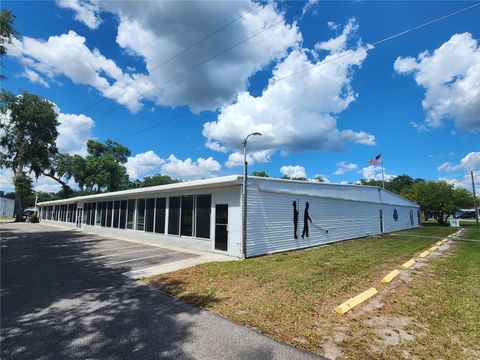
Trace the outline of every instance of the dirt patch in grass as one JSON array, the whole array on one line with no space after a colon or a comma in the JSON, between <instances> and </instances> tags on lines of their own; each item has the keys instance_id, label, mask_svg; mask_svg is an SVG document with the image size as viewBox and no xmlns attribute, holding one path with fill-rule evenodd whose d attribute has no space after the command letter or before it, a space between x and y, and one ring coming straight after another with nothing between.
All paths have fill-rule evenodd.
<instances>
[{"instance_id":1,"label":"dirt patch in grass","mask_svg":"<svg viewBox=\"0 0 480 360\"><path fill-rule=\"evenodd\" d=\"M344 242L323 247L268 256L237 262L203 264L196 267L149 278L146 282L164 292L189 303L208 309L217 314L256 329L278 340L313 351L331 358L349 356L364 358L381 358L385 354L384 337L392 337L394 344L386 347L401 347L403 343L411 342L410 336L417 337L411 331L425 328L424 324L413 319L407 324L405 318L411 318L409 314L395 314L383 313L387 303L394 301L387 290L368 303L342 316L332 311L336 306L369 287L385 288L379 280L394 268L432 245L435 241L453 232L451 228L430 227L400 232L396 234ZM392 292L401 284L407 284L414 281L415 273L424 270L418 262L407 278L396 279L388 287Z\"/></svg>"}]
</instances>

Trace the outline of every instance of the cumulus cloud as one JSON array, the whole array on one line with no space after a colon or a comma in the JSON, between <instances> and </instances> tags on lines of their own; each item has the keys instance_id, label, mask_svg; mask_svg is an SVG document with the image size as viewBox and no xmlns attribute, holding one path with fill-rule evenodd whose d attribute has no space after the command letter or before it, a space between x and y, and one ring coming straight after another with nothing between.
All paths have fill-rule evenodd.
<instances>
[{"instance_id":1,"label":"cumulus cloud","mask_svg":"<svg viewBox=\"0 0 480 360\"><path fill-rule=\"evenodd\" d=\"M120 2L103 2L103 8L117 15L119 20L117 43L129 52L144 59L152 81L156 84L163 84L154 91L157 104L173 106L186 104L194 111L209 109L213 110L231 101L239 91L246 88L250 76L271 62L283 58L290 47L295 46L302 40L296 24L288 25L272 2L261 5L251 1L217 2ZM206 36L245 13L247 14L219 32L204 40ZM276 23L280 23L259 36L253 36ZM248 38L249 40L234 48L231 47ZM201 40L199 46L191 46Z\"/></svg>"},{"instance_id":2,"label":"cumulus cloud","mask_svg":"<svg viewBox=\"0 0 480 360\"><path fill-rule=\"evenodd\" d=\"M344 161L341 161L336 164L338 167L334 173L334 175L341 175L346 173L347 172L355 171L358 169L358 165L354 163L348 163Z\"/></svg>"},{"instance_id":3,"label":"cumulus cloud","mask_svg":"<svg viewBox=\"0 0 480 360\"><path fill-rule=\"evenodd\" d=\"M306 178L307 176L306 172L303 166L295 166L289 165L287 166L283 166L279 169L283 176L284 175L290 178Z\"/></svg>"},{"instance_id":4,"label":"cumulus cloud","mask_svg":"<svg viewBox=\"0 0 480 360\"><path fill-rule=\"evenodd\" d=\"M36 83L40 85L48 88L49 86L48 82L36 72L30 69L26 68L22 73L21 75L29 80L33 83Z\"/></svg>"},{"instance_id":5,"label":"cumulus cloud","mask_svg":"<svg viewBox=\"0 0 480 360\"><path fill-rule=\"evenodd\" d=\"M154 151L150 150L144 153L140 153L132 157L129 157L126 164L125 164L128 174L131 179L136 179L159 172L161 165L165 163L165 159L160 158Z\"/></svg>"},{"instance_id":6,"label":"cumulus cloud","mask_svg":"<svg viewBox=\"0 0 480 360\"><path fill-rule=\"evenodd\" d=\"M220 171L221 167L220 163L211 157L205 159L200 157L195 162L190 158L183 160L178 160L172 153L161 167L161 172L164 174L184 179L195 178L206 178L214 176Z\"/></svg>"},{"instance_id":7,"label":"cumulus cloud","mask_svg":"<svg viewBox=\"0 0 480 360\"><path fill-rule=\"evenodd\" d=\"M99 91L103 96L118 102L134 112L139 110L142 106L140 102L142 98L136 99L134 98L152 87L151 81L146 77L136 74L126 74L116 65L114 61L103 56L98 49L89 49L85 43L86 39L73 31L57 36L51 36L45 41L23 36L21 40L14 39L11 45L8 45L8 54L19 59L25 67L24 73L33 81L46 83L46 78L53 81L61 76L65 76L75 83L90 86ZM42 80L38 80L39 74L43 75ZM33 73L37 73L38 79ZM132 84L126 88L126 84Z\"/></svg>"},{"instance_id":8,"label":"cumulus cloud","mask_svg":"<svg viewBox=\"0 0 480 360\"><path fill-rule=\"evenodd\" d=\"M254 151L267 150L272 153L276 150L287 152L310 150L325 151L344 151L347 141L369 145L376 143L374 136L363 131L339 130L335 116L347 108L357 95L352 88L353 68L361 66L367 55L367 48L360 46L342 50L327 54L321 61L315 51L304 49L295 49L282 61L277 64L267 87L260 96L256 97L246 92L239 92L235 103L222 107L216 121L204 123L203 133L208 142L217 142L231 151L240 151L239 146L242 135L257 131L264 135L257 140L249 142L249 147ZM300 75L288 77L290 75L324 62L322 65ZM316 53L312 60L311 53Z\"/></svg>"},{"instance_id":9,"label":"cumulus cloud","mask_svg":"<svg viewBox=\"0 0 480 360\"><path fill-rule=\"evenodd\" d=\"M128 158L126 165L127 171L131 179L139 179L149 175L159 173L183 179L206 178L217 175L221 168L220 163L211 157L205 158L200 157L195 161L190 158L184 160L178 159L175 155L171 154L167 159L164 159L151 150L146 152L137 154Z\"/></svg>"},{"instance_id":10,"label":"cumulus cloud","mask_svg":"<svg viewBox=\"0 0 480 360\"><path fill-rule=\"evenodd\" d=\"M75 14L75 19L83 23L91 29L95 29L101 24L101 19L98 13L100 9L95 2L86 0L82 1L78 0L57 0L57 6L64 8L73 10Z\"/></svg>"},{"instance_id":11,"label":"cumulus cloud","mask_svg":"<svg viewBox=\"0 0 480 360\"><path fill-rule=\"evenodd\" d=\"M455 171L462 170L467 172L475 170L480 170L480 152L469 152L465 157L461 159L460 163L456 164L452 164L451 162L446 162L442 164L438 167L438 171Z\"/></svg>"},{"instance_id":12,"label":"cumulus cloud","mask_svg":"<svg viewBox=\"0 0 480 360\"><path fill-rule=\"evenodd\" d=\"M95 124L93 119L83 114L75 115L77 114L67 114L59 112L58 117L60 124L58 127L59 135L57 139L57 146L60 152L74 154L79 154L83 156L87 154L86 142L93 137L92 132Z\"/></svg>"},{"instance_id":13,"label":"cumulus cloud","mask_svg":"<svg viewBox=\"0 0 480 360\"><path fill-rule=\"evenodd\" d=\"M257 162L262 163L266 163L270 161L270 157L274 151L270 150L260 150L258 151L251 152L247 154L247 161L249 165L253 165ZM239 152L234 152L229 155L225 165L230 168L234 167L243 166L244 162L244 157L243 153Z\"/></svg>"},{"instance_id":14,"label":"cumulus cloud","mask_svg":"<svg viewBox=\"0 0 480 360\"><path fill-rule=\"evenodd\" d=\"M382 167L380 166L368 166L363 168L358 172L362 174L363 178L363 179L370 180L382 180ZM387 181L395 177L397 176L395 175L391 175L386 173L386 168L384 168L384 180Z\"/></svg>"},{"instance_id":15,"label":"cumulus cloud","mask_svg":"<svg viewBox=\"0 0 480 360\"><path fill-rule=\"evenodd\" d=\"M451 184L458 188L464 188L471 192L473 191L472 186L472 182L470 173L467 173L460 177L449 178L441 177L440 176L439 180L443 180L450 184ZM478 171L474 171L474 179L476 188L477 190L480 186L480 172ZM477 197L478 195L478 190L477 192Z\"/></svg>"},{"instance_id":16,"label":"cumulus cloud","mask_svg":"<svg viewBox=\"0 0 480 360\"><path fill-rule=\"evenodd\" d=\"M86 146L87 141L93 137L92 133L95 123L93 119L83 114L76 114L62 113L59 107L54 102L52 104L57 115L58 124L57 129L59 134L56 140L56 144L59 152L64 153L86 155L87 151ZM7 123L10 121L10 112L5 114L0 114L0 122Z\"/></svg>"},{"instance_id":17,"label":"cumulus cloud","mask_svg":"<svg viewBox=\"0 0 480 360\"><path fill-rule=\"evenodd\" d=\"M427 51L420 53L417 58L408 57L404 58L398 57L394 64L394 69L401 74L412 74L417 84L425 89L425 99L421 102L426 115L425 125L430 128L440 128L446 119L453 119L456 127L461 130L471 130L475 131L480 129L480 88L480 48L476 39L474 39L470 33L454 34L449 40L431 53Z\"/></svg>"}]
</instances>

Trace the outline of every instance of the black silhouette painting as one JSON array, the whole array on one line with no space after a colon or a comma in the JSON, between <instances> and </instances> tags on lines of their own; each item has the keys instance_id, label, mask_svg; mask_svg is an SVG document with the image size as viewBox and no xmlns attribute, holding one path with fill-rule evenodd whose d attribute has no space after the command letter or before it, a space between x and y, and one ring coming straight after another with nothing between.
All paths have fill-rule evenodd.
<instances>
[{"instance_id":1,"label":"black silhouette painting","mask_svg":"<svg viewBox=\"0 0 480 360\"><path fill-rule=\"evenodd\" d=\"M298 239L297 233L298 223L298 218L299 212L297 209L297 205L296 201L293 201L293 214L294 232L294 238L297 239Z\"/></svg>"},{"instance_id":2,"label":"black silhouette painting","mask_svg":"<svg viewBox=\"0 0 480 360\"><path fill-rule=\"evenodd\" d=\"M413 210L410 210L410 225L413 226L414 226L414 217Z\"/></svg>"},{"instance_id":3,"label":"black silhouette painting","mask_svg":"<svg viewBox=\"0 0 480 360\"><path fill-rule=\"evenodd\" d=\"M303 239L305 235L308 239L309 235L309 226L308 221L312 222L312 220L310 217L308 212L309 208L309 204L307 201L304 213L304 225L302 235L302 239Z\"/></svg>"}]
</instances>

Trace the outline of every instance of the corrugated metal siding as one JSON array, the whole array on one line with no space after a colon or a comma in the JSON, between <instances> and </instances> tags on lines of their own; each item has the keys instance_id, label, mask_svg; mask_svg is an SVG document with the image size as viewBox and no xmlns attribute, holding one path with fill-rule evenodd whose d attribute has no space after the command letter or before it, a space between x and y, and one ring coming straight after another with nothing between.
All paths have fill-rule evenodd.
<instances>
[{"instance_id":1,"label":"corrugated metal siding","mask_svg":"<svg viewBox=\"0 0 480 360\"><path fill-rule=\"evenodd\" d=\"M418 220L418 208L401 206L383 205L384 221L384 232L390 232L402 230L420 226ZM394 216L395 210L397 215L397 221ZM410 215L412 211L412 220Z\"/></svg>"},{"instance_id":2,"label":"corrugated metal siding","mask_svg":"<svg viewBox=\"0 0 480 360\"><path fill-rule=\"evenodd\" d=\"M410 222L409 210L413 210L414 220L414 226L418 226L417 208L410 206L383 205L379 203L356 200L349 200L292 194L271 187L267 190L261 183L259 187L257 182L250 182L248 191L247 257L257 256L269 253L291 250L381 233L379 210L383 208L384 220L384 232L396 231L413 227ZM301 238L304 224L303 220L306 201L310 202L309 213L313 223L309 227L309 238ZM294 239L293 206L292 202L296 200L299 219L297 233L299 239ZM398 219L394 222L393 215L393 209L397 209ZM375 195L376 189L370 196Z\"/></svg>"},{"instance_id":3,"label":"corrugated metal siding","mask_svg":"<svg viewBox=\"0 0 480 360\"><path fill-rule=\"evenodd\" d=\"M375 204L349 201L345 200L338 200L262 192L257 189L249 189L248 200L249 201L247 230L248 234L247 256L255 256L275 252L290 250L375 234L380 232L379 206ZM310 204L309 213L313 223L309 225L309 238L301 239L304 224L303 220L306 201ZM297 231L298 239L294 239L293 210L292 201L297 201L297 208L299 212L298 230Z\"/></svg>"},{"instance_id":4,"label":"corrugated metal siding","mask_svg":"<svg viewBox=\"0 0 480 360\"><path fill-rule=\"evenodd\" d=\"M278 179L256 178L249 178L249 185L256 186L263 191L290 194L294 194L327 198L366 202L382 203L387 204L403 206L417 206L414 203L400 196L377 187L339 184L320 183L301 181L287 181Z\"/></svg>"}]
</instances>

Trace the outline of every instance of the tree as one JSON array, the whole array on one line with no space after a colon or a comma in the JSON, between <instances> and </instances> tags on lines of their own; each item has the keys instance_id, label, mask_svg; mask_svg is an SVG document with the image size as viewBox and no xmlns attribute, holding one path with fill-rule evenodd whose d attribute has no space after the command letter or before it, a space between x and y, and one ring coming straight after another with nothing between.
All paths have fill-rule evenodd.
<instances>
[{"instance_id":1,"label":"tree","mask_svg":"<svg viewBox=\"0 0 480 360\"><path fill-rule=\"evenodd\" d=\"M14 185L24 183L26 174L33 172L37 178L49 167L51 158L57 153L56 140L58 135L57 126L59 125L54 107L52 103L36 95L25 92L18 96L3 91L0 95L0 112L2 119L0 126L3 133L0 137L0 167L10 168L13 173ZM16 215L16 221L20 221L23 210L23 195L19 188L15 188L16 195L14 211Z\"/></svg>"},{"instance_id":2,"label":"tree","mask_svg":"<svg viewBox=\"0 0 480 360\"><path fill-rule=\"evenodd\" d=\"M269 177L267 173L264 171L253 171L251 175L254 176L260 177L264 177L268 178Z\"/></svg>"},{"instance_id":3,"label":"tree","mask_svg":"<svg viewBox=\"0 0 480 360\"><path fill-rule=\"evenodd\" d=\"M13 23L15 19L15 15L11 11L7 10L1 10L0 13L0 58L2 62L2 68L3 66L3 57L6 53L6 48L3 44L12 44L12 39L19 35L18 34L17 30L13 27ZM0 74L0 80L2 80L6 77Z\"/></svg>"},{"instance_id":4,"label":"tree","mask_svg":"<svg viewBox=\"0 0 480 360\"><path fill-rule=\"evenodd\" d=\"M142 180L138 180L138 179L133 182L130 182L128 186L130 188L138 188L154 186L170 184L176 183L180 182L180 180L174 179L169 176L160 174L158 174L151 176L147 176Z\"/></svg>"},{"instance_id":5,"label":"tree","mask_svg":"<svg viewBox=\"0 0 480 360\"><path fill-rule=\"evenodd\" d=\"M316 176L314 180L317 182L321 183L325 182L324 178L322 176L318 175L319 176Z\"/></svg>"},{"instance_id":6,"label":"tree","mask_svg":"<svg viewBox=\"0 0 480 360\"><path fill-rule=\"evenodd\" d=\"M449 216L452 215L460 209L465 207L469 207L473 201L473 196L466 190L461 188L456 189L445 181L433 182L435 181L419 181L414 183L410 189L403 192L404 196L419 204L422 210L429 216L433 217L439 224L445 224Z\"/></svg>"},{"instance_id":7,"label":"tree","mask_svg":"<svg viewBox=\"0 0 480 360\"><path fill-rule=\"evenodd\" d=\"M124 165L127 161L131 153L128 148L112 140L106 140L103 144L94 140L87 141L87 150L88 154L85 159L84 173L82 176L82 181L85 185L86 189L92 191L96 188L96 192L105 189L108 191L115 191L127 188L128 184L128 175Z\"/></svg>"}]
</instances>

